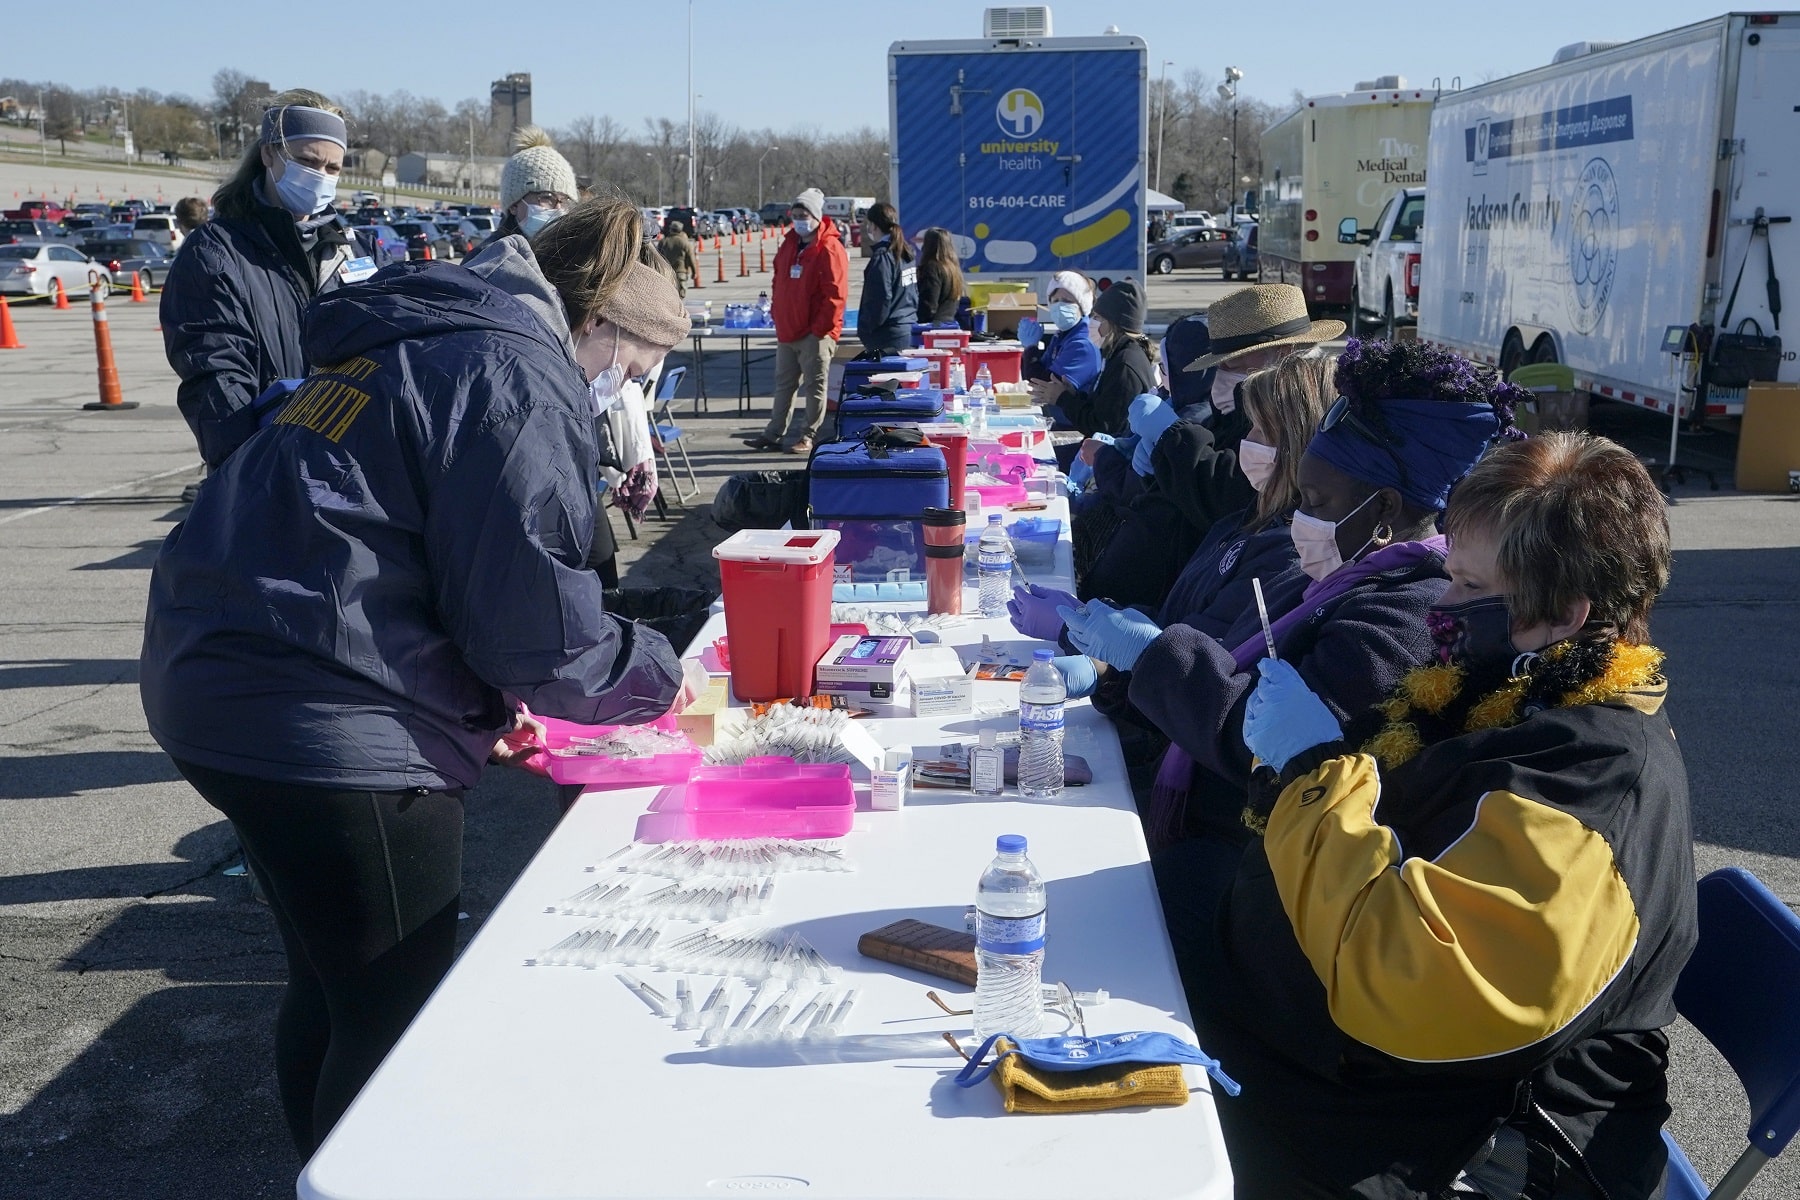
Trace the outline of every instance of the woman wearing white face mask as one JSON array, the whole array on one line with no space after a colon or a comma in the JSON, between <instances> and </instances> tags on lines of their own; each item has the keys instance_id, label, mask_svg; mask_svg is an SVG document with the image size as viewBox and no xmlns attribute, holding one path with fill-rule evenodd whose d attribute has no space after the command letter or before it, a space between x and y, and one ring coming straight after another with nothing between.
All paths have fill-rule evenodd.
<instances>
[{"instance_id":1,"label":"woman wearing white face mask","mask_svg":"<svg viewBox=\"0 0 1800 1200\"><path fill-rule=\"evenodd\" d=\"M258 429L252 401L277 379L302 377L308 372L300 341L301 310L317 295L370 276L388 261L369 230L349 230L332 208L348 135L342 111L319 93L298 89L279 94L262 116L258 136L231 177L214 195L216 217L191 233L162 291L159 313L169 363L181 380L176 399L209 468L215 469Z\"/></svg>"},{"instance_id":2,"label":"woman wearing white face mask","mask_svg":"<svg viewBox=\"0 0 1800 1200\"><path fill-rule=\"evenodd\" d=\"M530 238L568 212L575 205L579 190L573 166L555 149L550 135L538 126L521 126L513 135L514 151L502 169L500 191L502 218L495 231L477 249L484 248L501 238L521 233Z\"/></svg>"},{"instance_id":3,"label":"woman wearing white face mask","mask_svg":"<svg viewBox=\"0 0 1800 1200\"><path fill-rule=\"evenodd\" d=\"M520 708L585 724L644 723L690 701L705 673L684 667L662 634L606 612L601 581L584 566L596 517L593 380L643 375L688 334L689 321L671 283L640 260L641 217L625 200L582 204L533 239L507 237L465 262L399 264L367 283L325 295L305 313L304 346L316 368L275 417L206 482L189 517L165 542L153 572L139 678L149 729L198 792L231 821L267 892L288 953L290 976L274 1050L283 1109L302 1159L318 1146L451 964L456 940L464 794L489 762L525 759Z\"/></svg>"},{"instance_id":4,"label":"woman wearing white face mask","mask_svg":"<svg viewBox=\"0 0 1800 1200\"><path fill-rule=\"evenodd\" d=\"M1402 674L1430 650L1426 613L1443 592L1445 546L1435 527L1451 489L1511 423L1512 404L1526 394L1451 352L1415 343L1361 343L1353 339L1335 367L1336 400L1297 466L1300 500L1290 530L1301 568L1313 581L1288 613L1271 612L1279 658L1293 666L1347 727L1369 715ZM1239 843L1250 835L1238 818L1245 803L1252 759L1241 738L1243 712L1265 644L1260 633L1230 648L1181 626L1164 630L1147 616L1094 601L1064 616L1074 646L1117 669L1132 670L1128 699L1173 742L1158 772L1149 815L1152 834L1161 843L1199 834Z\"/></svg>"}]
</instances>

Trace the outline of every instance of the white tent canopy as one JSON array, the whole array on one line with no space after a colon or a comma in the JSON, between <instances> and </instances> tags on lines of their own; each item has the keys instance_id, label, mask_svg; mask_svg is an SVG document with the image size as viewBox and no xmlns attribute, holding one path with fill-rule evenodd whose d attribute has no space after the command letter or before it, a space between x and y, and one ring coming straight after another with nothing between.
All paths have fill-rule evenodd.
<instances>
[{"instance_id":1,"label":"white tent canopy","mask_svg":"<svg viewBox=\"0 0 1800 1200\"><path fill-rule=\"evenodd\" d=\"M1177 199L1153 189L1146 189L1146 209L1151 212L1177 212L1184 211L1186 206Z\"/></svg>"}]
</instances>

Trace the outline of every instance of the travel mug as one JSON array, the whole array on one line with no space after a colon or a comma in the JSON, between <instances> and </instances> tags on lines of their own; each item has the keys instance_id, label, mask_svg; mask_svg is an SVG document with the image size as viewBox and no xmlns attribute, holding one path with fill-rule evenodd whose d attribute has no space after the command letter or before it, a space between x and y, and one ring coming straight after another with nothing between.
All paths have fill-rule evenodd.
<instances>
[{"instance_id":1,"label":"travel mug","mask_svg":"<svg viewBox=\"0 0 1800 1200\"><path fill-rule=\"evenodd\" d=\"M949 508L953 510L964 510L969 435L966 428L945 429L943 425L934 425L926 434L927 441L943 450L945 459L949 489Z\"/></svg>"},{"instance_id":2,"label":"travel mug","mask_svg":"<svg viewBox=\"0 0 1800 1200\"><path fill-rule=\"evenodd\" d=\"M959 615L962 611L966 514L958 508L925 508L921 521L924 543L928 607L930 614Z\"/></svg>"}]
</instances>

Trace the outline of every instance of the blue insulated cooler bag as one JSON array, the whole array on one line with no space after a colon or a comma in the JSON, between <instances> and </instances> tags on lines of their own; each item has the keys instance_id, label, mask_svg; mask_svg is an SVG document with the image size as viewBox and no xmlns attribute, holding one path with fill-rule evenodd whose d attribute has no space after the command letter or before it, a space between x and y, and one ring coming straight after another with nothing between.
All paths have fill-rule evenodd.
<instances>
[{"instance_id":1,"label":"blue insulated cooler bag","mask_svg":"<svg viewBox=\"0 0 1800 1200\"><path fill-rule=\"evenodd\" d=\"M942 449L931 445L889 446L878 430L872 430L868 440L831 442L816 447L809 464L812 527L839 530L840 540L835 554L839 580L864 581L924 578L924 553L920 519L925 508L948 506L948 474Z\"/></svg>"},{"instance_id":2,"label":"blue insulated cooler bag","mask_svg":"<svg viewBox=\"0 0 1800 1200\"><path fill-rule=\"evenodd\" d=\"M939 420L944 412L943 393L935 389L904 390L890 392L872 388L862 393L846 392L837 409L837 441L861 440L868 429L879 424L910 423L927 423Z\"/></svg>"},{"instance_id":3,"label":"blue insulated cooler bag","mask_svg":"<svg viewBox=\"0 0 1800 1200\"><path fill-rule=\"evenodd\" d=\"M929 371L930 359L894 356L888 356L877 360L854 359L845 363L842 384L836 399L841 402L842 398L870 390L868 381L874 376L903 371Z\"/></svg>"}]
</instances>

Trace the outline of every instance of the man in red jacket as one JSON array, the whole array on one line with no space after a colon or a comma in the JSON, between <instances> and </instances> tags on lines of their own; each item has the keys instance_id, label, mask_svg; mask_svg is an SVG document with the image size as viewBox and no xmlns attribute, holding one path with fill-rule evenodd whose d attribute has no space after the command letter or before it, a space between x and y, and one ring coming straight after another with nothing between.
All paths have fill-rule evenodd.
<instances>
[{"instance_id":1,"label":"man in red jacket","mask_svg":"<svg viewBox=\"0 0 1800 1200\"><path fill-rule=\"evenodd\" d=\"M842 328L847 298L848 259L836 225L823 215L823 193L815 187L802 191L791 207L792 227L775 256L771 305L777 341L772 417L762 434L745 441L754 448L807 456L824 418L828 373ZM804 393L804 417L791 422L796 392Z\"/></svg>"}]
</instances>

